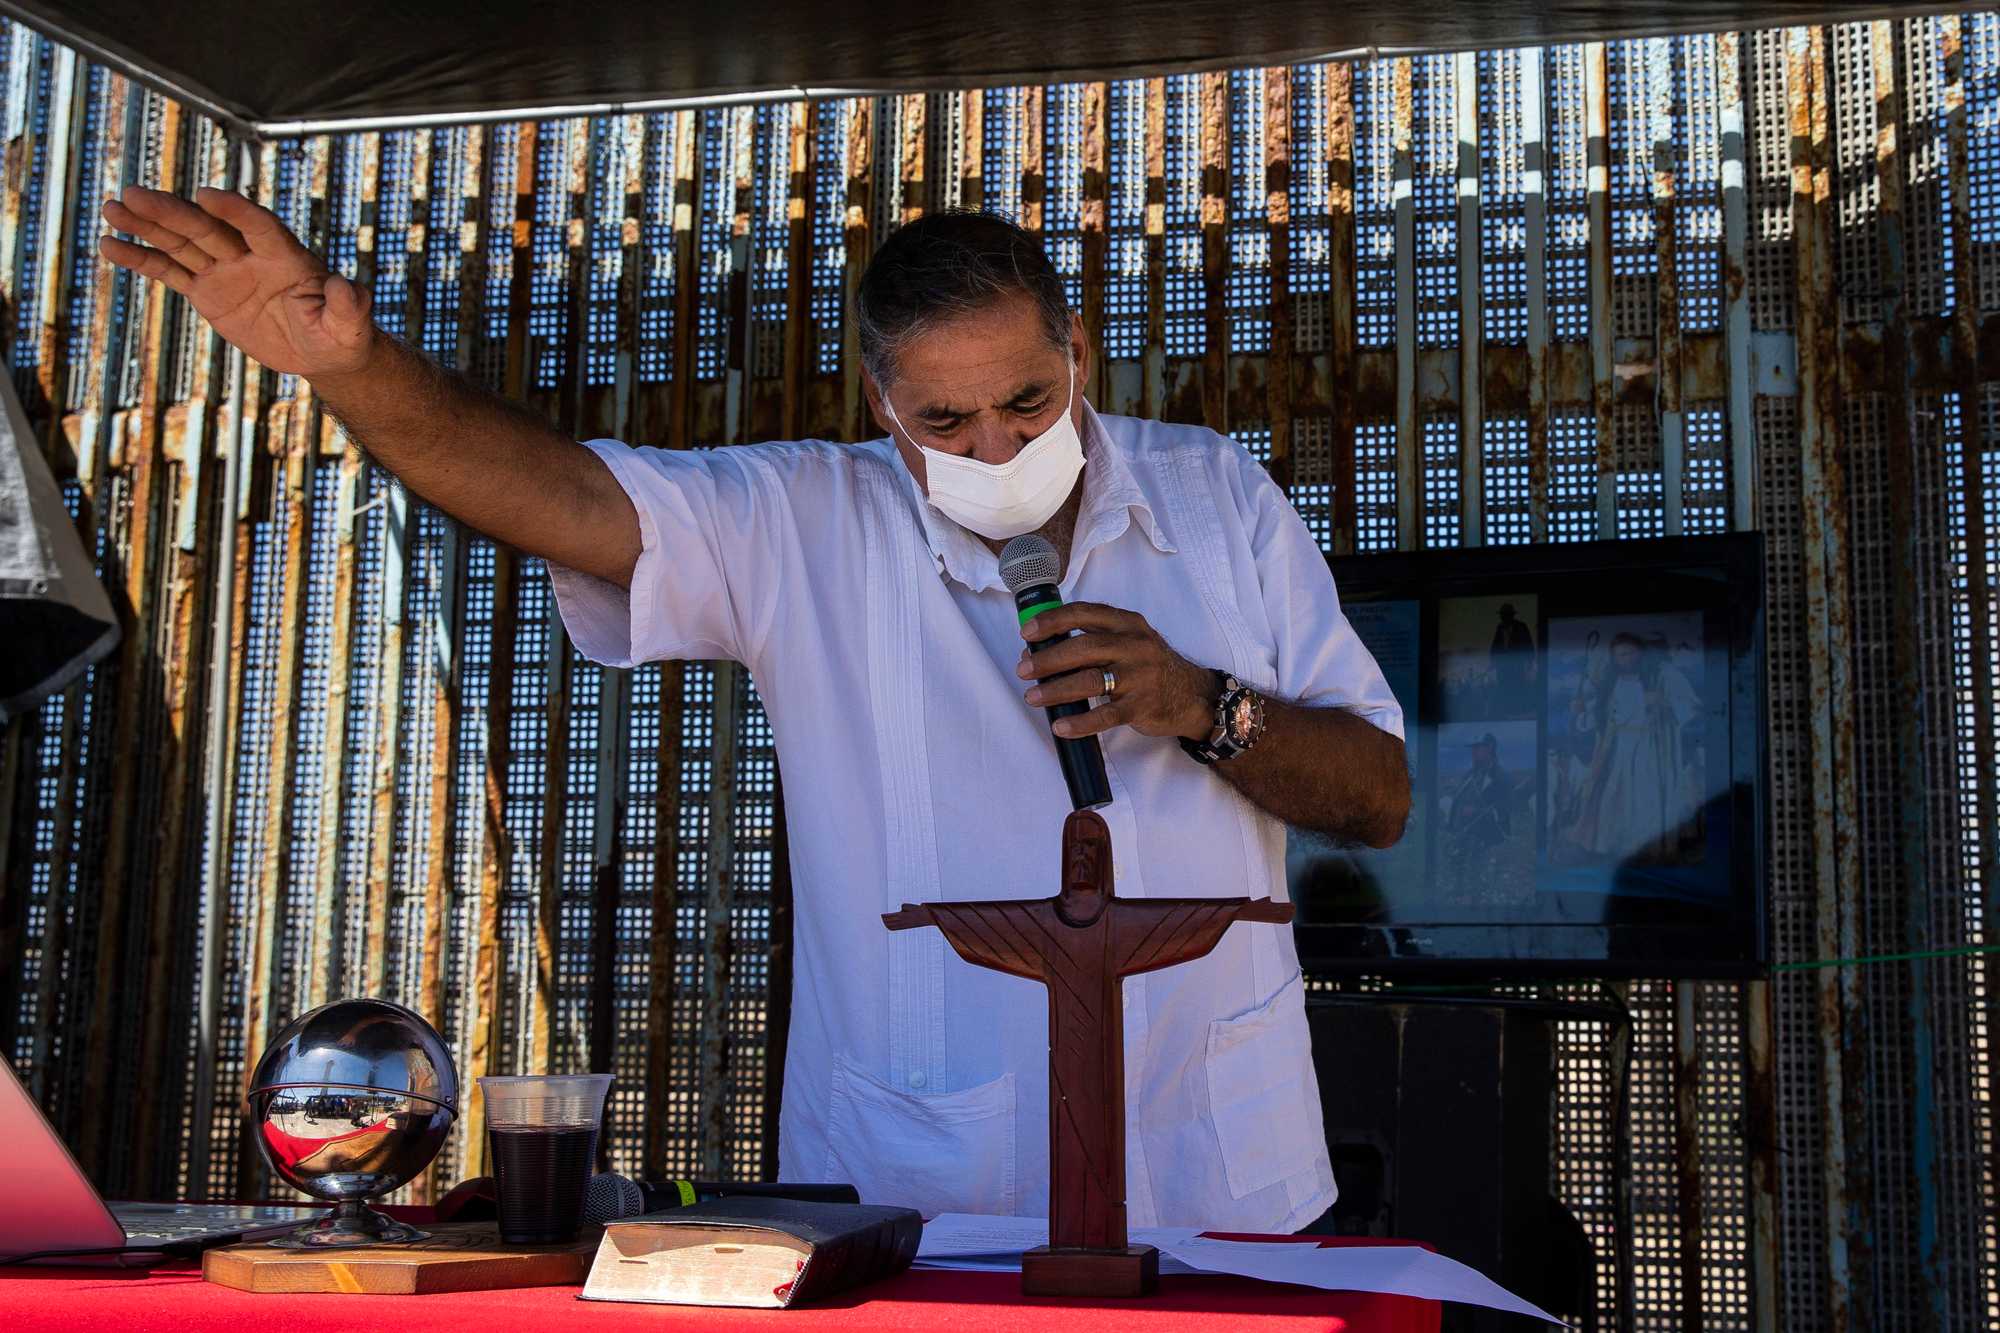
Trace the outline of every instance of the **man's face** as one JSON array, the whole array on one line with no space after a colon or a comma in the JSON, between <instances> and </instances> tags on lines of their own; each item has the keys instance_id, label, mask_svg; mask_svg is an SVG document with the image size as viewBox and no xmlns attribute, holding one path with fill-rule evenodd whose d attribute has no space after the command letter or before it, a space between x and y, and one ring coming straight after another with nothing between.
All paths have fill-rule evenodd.
<instances>
[{"instance_id":1,"label":"man's face","mask_svg":"<svg viewBox=\"0 0 2000 1333\"><path fill-rule=\"evenodd\" d=\"M897 375L888 393L903 430L894 430L882 402L882 389L871 376L863 376L870 405L878 424L891 434L901 457L921 488L929 493L924 458L917 445L995 466L1010 461L1026 444L1050 428L1068 403L1073 420L1081 427L1083 394L1090 368L1081 323L1072 316L1070 355L1077 365L1075 394L1069 392L1069 372L1063 351L1050 344L1035 304L1026 295L1013 295L942 324L911 340L897 355Z\"/></svg>"},{"instance_id":2,"label":"man's face","mask_svg":"<svg viewBox=\"0 0 2000 1333\"><path fill-rule=\"evenodd\" d=\"M1495 751L1493 747L1482 744L1474 744L1471 749L1473 766L1477 769L1484 770L1491 768L1495 762Z\"/></svg>"},{"instance_id":3,"label":"man's face","mask_svg":"<svg viewBox=\"0 0 2000 1333\"><path fill-rule=\"evenodd\" d=\"M1636 672L1639 662L1640 652L1637 646L1629 643L1619 643L1613 647L1612 656L1615 669L1622 674L1630 674Z\"/></svg>"}]
</instances>

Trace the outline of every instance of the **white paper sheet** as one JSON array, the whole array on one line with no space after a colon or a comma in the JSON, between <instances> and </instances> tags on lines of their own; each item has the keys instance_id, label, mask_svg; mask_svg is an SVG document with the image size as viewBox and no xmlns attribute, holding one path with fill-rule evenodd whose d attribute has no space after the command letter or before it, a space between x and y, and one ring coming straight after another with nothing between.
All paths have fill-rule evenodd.
<instances>
[{"instance_id":1,"label":"white paper sheet","mask_svg":"<svg viewBox=\"0 0 2000 1333\"><path fill-rule=\"evenodd\" d=\"M1320 1247L1298 1242L1240 1242L1203 1238L1192 1228L1137 1228L1130 1233L1133 1244L1152 1244L1161 1250L1161 1273L1207 1273L1236 1275L1334 1290L1368 1291L1477 1305L1526 1315L1559 1325L1563 1322L1510 1293L1471 1267L1413 1245ZM995 1271L1019 1271L1022 1252L1047 1242L1045 1218L943 1214L926 1223L915 1262L920 1266Z\"/></svg>"},{"instance_id":2,"label":"white paper sheet","mask_svg":"<svg viewBox=\"0 0 2000 1333\"><path fill-rule=\"evenodd\" d=\"M1299 1243L1247 1243L1198 1237L1160 1248L1195 1269L1338 1290L1365 1291L1471 1304L1532 1316L1560 1326L1564 1323L1511 1293L1471 1267L1414 1245L1321 1247Z\"/></svg>"},{"instance_id":3,"label":"white paper sheet","mask_svg":"<svg viewBox=\"0 0 2000 1333\"><path fill-rule=\"evenodd\" d=\"M1047 1242L1048 1226L1046 1218L943 1213L924 1223L915 1262L920 1264L938 1258L1012 1256L1018 1269L1019 1256L1028 1249Z\"/></svg>"}]
</instances>

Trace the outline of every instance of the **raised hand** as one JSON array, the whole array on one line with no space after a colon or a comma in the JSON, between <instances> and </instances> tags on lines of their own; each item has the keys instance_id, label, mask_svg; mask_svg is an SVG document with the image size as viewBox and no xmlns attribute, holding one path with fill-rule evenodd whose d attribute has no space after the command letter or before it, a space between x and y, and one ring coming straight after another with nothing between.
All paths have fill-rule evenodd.
<instances>
[{"instance_id":1,"label":"raised hand","mask_svg":"<svg viewBox=\"0 0 2000 1333\"><path fill-rule=\"evenodd\" d=\"M210 188L198 189L193 202L166 192L135 186L103 204L102 215L109 226L138 238L136 244L108 234L100 238L99 251L113 263L158 280L185 297L222 337L265 366L316 380L359 371L367 362L373 343L368 294L329 268L290 233L274 214L236 193Z\"/></svg>"}]
</instances>

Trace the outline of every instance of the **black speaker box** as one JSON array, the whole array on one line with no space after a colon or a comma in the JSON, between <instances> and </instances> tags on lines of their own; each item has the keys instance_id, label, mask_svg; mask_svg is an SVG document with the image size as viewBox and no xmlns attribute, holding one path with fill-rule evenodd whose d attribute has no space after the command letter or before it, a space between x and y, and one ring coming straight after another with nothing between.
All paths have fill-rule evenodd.
<instances>
[{"instance_id":1,"label":"black speaker box","mask_svg":"<svg viewBox=\"0 0 2000 1333\"><path fill-rule=\"evenodd\" d=\"M1551 1313L1578 1312L1587 1301L1590 1261L1582 1231L1549 1194L1552 1066L1549 1015L1534 1008L1482 1002L1341 994L1314 996L1307 1005L1326 1132L1340 1193L1338 1204L1313 1230L1414 1239L1477 1269ZM1547 1327L1523 1316L1447 1305L1443 1326L1447 1333L1497 1333Z\"/></svg>"}]
</instances>

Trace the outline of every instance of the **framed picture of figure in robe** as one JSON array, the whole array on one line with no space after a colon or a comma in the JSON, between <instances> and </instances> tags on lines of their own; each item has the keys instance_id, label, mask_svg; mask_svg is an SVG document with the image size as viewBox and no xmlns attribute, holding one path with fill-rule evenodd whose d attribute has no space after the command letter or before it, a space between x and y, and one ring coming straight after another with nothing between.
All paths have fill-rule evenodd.
<instances>
[{"instance_id":1,"label":"framed picture of figure in robe","mask_svg":"<svg viewBox=\"0 0 2000 1333\"><path fill-rule=\"evenodd\" d=\"M1626 892L1698 890L1705 877L1661 873L1700 866L1709 856L1706 797L1711 789L1708 751L1712 737L1726 733L1726 696L1716 696L1710 681L1726 677L1726 663L1710 669L1705 618L1699 611L1582 617L1551 620L1546 738L1546 860L1553 873L1550 888L1560 890L1567 878L1595 888L1606 874L1618 874Z\"/></svg>"}]
</instances>

